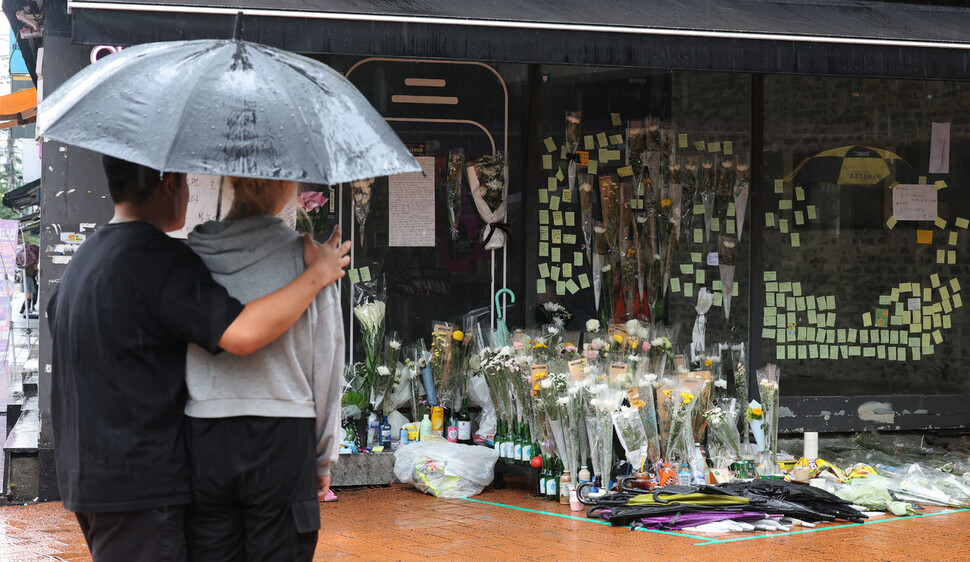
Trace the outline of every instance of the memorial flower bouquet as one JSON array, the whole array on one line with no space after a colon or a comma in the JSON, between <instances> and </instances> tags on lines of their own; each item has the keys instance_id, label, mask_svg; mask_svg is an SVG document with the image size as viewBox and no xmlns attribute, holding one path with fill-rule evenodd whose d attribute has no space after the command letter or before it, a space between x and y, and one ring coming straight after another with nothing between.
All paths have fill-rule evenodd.
<instances>
[{"instance_id":1,"label":"memorial flower bouquet","mask_svg":"<svg viewBox=\"0 0 970 562\"><path fill-rule=\"evenodd\" d=\"M541 309L545 317L547 322L555 325L561 328L574 316L564 307L561 304L549 301L542 304Z\"/></svg>"},{"instance_id":2,"label":"memorial flower bouquet","mask_svg":"<svg viewBox=\"0 0 970 562\"><path fill-rule=\"evenodd\" d=\"M302 213L297 214L297 230L312 235L320 234L324 232L328 218L328 212L326 206L329 197L318 191L309 190L302 192L296 197Z\"/></svg>"},{"instance_id":3,"label":"memorial flower bouquet","mask_svg":"<svg viewBox=\"0 0 970 562\"><path fill-rule=\"evenodd\" d=\"M666 447L664 453L665 460L670 463L675 459L681 462L687 462L690 457L694 442L693 431L693 413L696 405L695 396L684 387L664 390L662 394L666 403L670 419L670 428Z\"/></svg>"},{"instance_id":4,"label":"memorial flower bouquet","mask_svg":"<svg viewBox=\"0 0 970 562\"><path fill-rule=\"evenodd\" d=\"M462 148L455 148L449 154L447 164L446 187L448 216L450 227L450 233L452 241L457 241L459 234L459 221L461 213L461 194L463 173L465 168L465 156Z\"/></svg>"},{"instance_id":5,"label":"memorial flower bouquet","mask_svg":"<svg viewBox=\"0 0 970 562\"><path fill-rule=\"evenodd\" d=\"M575 188L577 175L577 152L579 145L581 117L581 112L570 111L565 113L565 138L564 147L570 162L567 167L567 184L570 191Z\"/></svg>"},{"instance_id":6,"label":"memorial flower bouquet","mask_svg":"<svg viewBox=\"0 0 970 562\"><path fill-rule=\"evenodd\" d=\"M486 225L481 232L481 240L484 245L485 249L492 250L504 247L506 237L504 220L507 214L506 208L508 175L508 170L504 158L501 154L484 156L477 161L467 167L467 172L471 194L479 214Z\"/></svg>"},{"instance_id":7,"label":"memorial flower bouquet","mask_svg":"<svg viewBox=\"0 0 970 562\"><path fill-rule=\"evenodd\" d=\"M766 442L764 447L770 452L771 458L772 470L777 470L778 409L779 397L779 370L776 365L770 364L757 371L757 378L763 413L763 424Z\"/></svg>"},{"instance_id":8,"label":"memorial flower bouquet","mask_svg":"<svg viewBox=\"0 0 970 562\"><path fill-rule=\"evenodd\" d=\"M590 442L590 450L593 458L594 470L600 477L600 484L604 487L608 487L613 453L613 413L618 410L625 396L623 390L613 389L602 383L591 385L589 392L589 398L584 407Z\"/></svg>"},{"instance_id":9,"label":"memorial flower bouquet","mask_svg":"<svg viewBox=\"0 0 970 562\"><path fill-rule=\"evenodd\" d=\"M377 375L374 380L374 401L371 407L376 410L380 408L386 415L392 409L388 403L398 378L398 359L402 344L395 331L385 340L384 351L384 359L381 365L377 367Z\"/></svg>"},{"instance_id":10,"label":"memorial flower bouquet","mask_svg":"<svg viewBox=\"0 0 970 562\"><path fill-rule=\"evenodd\" d=\"M636 400L632 406L621 406L618 411L613 412L613 424L625 453L626 460L637 469L642 470L649 456L646 431L641 419L640 408L642 401Z\"/></svg>"},{"instance_id":11,"label":"memorial flower bouquet","mask_svg":"<svg viewBox=\"0 0 970 562\"><path fill-rule=\"evenodd\" d=\"M497 348L484 347L480 353L480 369L484 376L498 417L507 423L511 423L515 418L515 409L513 391L513 380L521 377L521 366L510 345Z\"/></svg>"},{"instance_id":12,"label":"memorial flower bouquet","mask_svg":"<svg viewBox=\"0 0 970 562\"><path fill-rule=\"evenodd\" d=\"M385 304L382 300L362 298L358 305L353 310L361 330L361 340L364 351L364 363L356 363L349 367L348 374L347 389L342 398L342 407L356 407L362 414L371 403L372 389L379 374L378 369L383 363L381 343L383 339Z\"/></svg>"},{"instance_id":13,"label":"memorial flower bouquet","mask_svg":"<svg viewBox=\"0 0 970 562\"><path fill-rule=\"evenodd\" d=\"M585 173L578 174L580 205L580 217L584 243L582 249L587 256L587 260L591 260L592 247L593 243L594 225L593 207L594 205L593 182L595 177Z\"/></svg>"},{"instance_id":14,"label":"memorial flower bouquet","mask_svg":"<svg viewBox=\"0 0 970 562\"><path fill-rule=\"evenodd\" d=\"M631 401L631 406L637 409L644 430L647 448L646 455L649 460L654 463L662 458L655 398L656 394L656 385L659 379L657 374L647 372L642 368L637 377L637 397ZM643 345L649 346L650 342L645 341Z\"/></svg>"},{"instance_id":15,"label":"memorial flower bouquet","mask_svg":"<svg viewBox=\"0 0 970 562\"><path fill-rule=\"evenodd\" d=\"M727 467L735 460L740 459L742 455L740 438L737 428L737 399L730 398L723 400L703 413L708 425L708 448L709 456L715 460L715 467Z\"/></svg>"}]
</instances>

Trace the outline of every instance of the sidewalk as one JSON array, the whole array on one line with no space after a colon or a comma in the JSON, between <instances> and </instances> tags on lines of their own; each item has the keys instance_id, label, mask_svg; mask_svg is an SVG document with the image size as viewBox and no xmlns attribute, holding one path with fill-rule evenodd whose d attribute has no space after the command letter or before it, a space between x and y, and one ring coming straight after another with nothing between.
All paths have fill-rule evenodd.
<instances>
[{"instance_id":1,"label":"sidewalk","mask_svg":"<svg viewBox=\"0 0 970 562\"><path fill-rule=\"evenodd\" d=\"M416 560L435 558L442 560L675 560L747 561L780 559L793 560L967 560L970 549L970 510L948 510L928 507L915 517L877 517L861 525L840 522L784 533L743 533L705 536L690 532L631 531L627 528L613 528L601 521L585 519L583 512L571 512L568 507L529 497L523 489L487 490L480 495L467 500L435 499L401 483L384 488L337 488L339 502L320 504L322 524L315 559L322 560L344 557L366 560ZM91 560L74 516L55 503L0 507L0 558L7 560Z\"/></svg>"},{"instance_id":2,"label":"sidewalk","mask_svg":"<svg viewBox=\"0 0 970 562\"><path fill-rule=\"evenodd\" d=\"M39 318L27 318L19 313L24 300L24 295L18 292L11 298L11 321L10 340L6 352L8 369L0 371L0 427L4 433L0 442L0 451L8 444L8 428L12 429L19 419L7 419L8 405L19 405L21 410L28 413L18 427L9 446L14 447L36 448L36 435L39 429L36 417L38 410L36 393L37 387ZM0 483L5 482L5 462L0 455Z\"/></svg>"}]
</instances>

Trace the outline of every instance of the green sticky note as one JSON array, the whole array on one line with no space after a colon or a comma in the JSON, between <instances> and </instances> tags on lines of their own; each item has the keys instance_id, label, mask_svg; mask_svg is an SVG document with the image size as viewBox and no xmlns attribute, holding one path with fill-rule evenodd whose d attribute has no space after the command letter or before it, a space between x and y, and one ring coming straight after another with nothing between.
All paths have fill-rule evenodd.
<instances>
[{"instance_id":1,"label":"green sticky note","mask_svg":"<svg viewBox=\"0 0 970 562\"><path fill-rule=\"evenodd\" d=\"M780 284L776 282L766 282L765 287L767 292L777 292L781 291L781 287L785 284ZM789 286L790 288L790 284L786 284Z\"/></svg>"},{"instance_id":2,"label":"green sticky note","mask_svg":"<svg viewBox=\"0 0 970 562\"><path fill-rule=\"evenodd\" d=\"M347 272L350 279L351 284L356 284L360 282L359 273L357 269L351 269Z\"/></svg>"},{"instance_id":3,"label":"green sticky note","mask_svg":"<svg viewBox=\"0 0 970 562\"><path fill-rule=\"evenodd\" d=\"M549 243L543 242L539 242L539 257L549 257Z\"/></svg>"},{"instance_id":4,"label":"green sticky note","mask_svg":"<svg viewBox=\"0 0 970 562\"><path fill-rule=\"evenodd\" d=\"M817 211L815 206L810 204L807 208L807 216L809 220L817 220Z\"/></svg>"},{"instance_id":5,"label":"green sticky note","mask_svg":"<svg viewBox=\"0 0 970 562\"><path fill-rule=\"evenodd\" d=\"M589 277L587 273L582 273L579 277L579 281L581 289L586 289L590 287L590 282Z\"/></svg>"},{"instance_id":6,"label":"green sticky note","mask_svg":"<svg viewBox=\"0 0 970 562\"><path fill-rule=\"evenodd\" d=\"M776 358L779 360L785 360L787 359L786 354L786 350L785 346L779 345L776 348Z\"/></svg>"},{"instance_id":7,"label":"green sticky note","mask_svg":"<svg viewBox=\"0 0 970 562\"><path fill-rule=\"evenodd\" d=\"M805 199L805 192L802 186L796 186L795 191L796 195L796 199L799 201L804 201Z\"/></svg>"},{"instance_id":8,"label":"green sticky note","mask_svg":"<svg viewBox=\"0 0 970 562\"><path fill-rule=\"evenodd\" d=\"M775 306L776 302L775 295L775 293L767 293L766 296L766 306Z\"/></svg>"},{"instance_id":9,"label":"green sticky note","mask_svg":"<svg viewBox=\"0 0 970 562\"><path fill-rule=\"evenodd\" d=\"M598 151L598 158L597 156L598 161L602 163L606 163L608 160L608 150L604 148L600 148Z\"/></svg>"},{"instance_id":10,"label":"green sticky note","mask_svg":"<svg viewBox=\"0 0 970 562\"><path fill-rule=\"evenodd\" d=\"M720 228L720 223L718 218L716 217L712 217L710 223L710 228L712 232L719 232Z\"/></svg>"},{"instance_id":11,"label":"green sticky note","mask_svg":"<svg viewBox=\"0 0 970 562\"><path fill-rule=\"evenodd\" d=\"M551 169L552 167L552 155L548 154L544 154L546 155L542 155L542 165L543 169Z\"/></svg>"},{"instance_id":12,"label":"green sticky note","mask_svg":"<svg viewBox=\"0 0 970 562\"><path fill-rule=\"evenodd\" d=\"M581 252L576 251L578 252L574 252L573 266L577 267L581 267L583 264L584 258L584 254Z\"/></svg>"},{"instance_id":13,"label":"green sticky note","mask_svg":"<svg viewBox=\"0 0 970 562\"><path fill-rule=\"evenodd\" d=\"M791 245L793 248L798 247L800 247L800 234L796 232L795 232L791 234Z\"/></svg>"},{"instance_id":14,"label":"green sticky note","mask_svg":"<svg viewBox=\"0 0 970 562\"><path fill-rule=\"evenodd\" d=\"M566 283L566 288L569 293L574 294L580 290L579 286L573 279L569 279Z\"/></svg>"},{"instance_id":15,"label":"green sticky note","mask_svg":"<svg viewBox=\"0 0 970 562\"><path fill-rule=\"evenodd\" d=\"M718 291L722 290L722 281L720 280L713 280L712 283L712 290Z\"/></svg>"},{"instance_id":16,"label":"green sticky note","mask_svg":"<svg viewBox=\"0 0 970 562\"><path fill-rule=\"evenodd\" d=\"M588 151L595 149L594 143L594 139L593 135L584 135L584 149Z\"/></svg>"},{"instance_id":17,"label":"green sticky note","mask_svg":"<svg viewBox=\"0 0 970 562\"><path fill-rule=\"evenodd\" d=\"M729 202L727 209L727 216L730 217L734 217L736 214L736 206L734 202Z\"/></svg>"},{"instance_id":18,"label":"green sticky note","mask_svg":"<svg viewBox=\"0 0 970 562\"><path fill-rule=\"evenodd\" d=\"M541 278L536 280L536 290L538 294L545 294L546 292L546 280Z\"/></svg>"},{"instance_id":19,"label":"green sticky note","mask_svg":"<svg viewBox=\"0 0 970 562\"><path fill-rule=\"evenodd\" d=\"M548 263L539 263L538 268L539 274L541 278L548 278L550 274L549 267Z\"/></svg>"},{"instance_id":20,"label":"green sticky note","mask_svg":"<svg viewBox=\"0 0 970 562\"><path fill-rule=\"evenodd\" d=\"M556 144L552 137L548 137L543 140L546 149L549 153L556 151Z\"/></svg>"},{"instance_id":21,"label":"green sticky note","mask_svg":"<svg viewBox=\"0 0 970 562\"><path fill-rule=\"evenodd\" d=\"M701 263L702 258L702 254L699 252L690 252L691 260L694 263Z\"/></svg>"},{"instance_id":22,"label":"green sticky note","mask_svg":"<svg viewBox=\"0 0 970 562\"><path fill-rule=\"evenodd\" d=\"M539 210L539 219L540 225L545 225L549 224L549 211L547 210Z\"/></svg>"},{"instance_id":23,"label":"green sticky note","mask_svg":"<svg viewBox=\"0 0 970 562\"><path fill-rule=\"evenodd\" d=\"M549 200L549 189L540 189L538 193L539 202L542 204L548 204Z\"/></svg>"},{"instance_id":24,"label":"green sticky note","mask_svg":"<svg viewBox=\"0 0 970 562\"><path fill-rule=\"evenodd\" d=\"M561 260L561 252L559 248L555 247L551 249L551 260L555 262L560 262Z\"/></svg>"},{"instance_id":25,"label":"green sticky note","mask_svg":"<svg viewBox=\"0 0 970 562\"><path fill-rule=\"evenodd\" d=\"M688 297L692 297L693 295L693 284L689 282L685 282L683 285L683 291L685 296Z\"/></svg>"},{"instance_id":26,"label":"green sticky note","mask_svg":"<svg viewBox=\"0 0 970 562\"><path fill-rule=\"evenodd\" d=\"M866 327L870 327L872 324L871 313L866 312L868 313L863 314L863 325Z\"/></svg>"},{"instance_id":27,"label":"green sticky note","mask_svg":"<svg viewBox=\"0 0 970 562\"><path fill-rule=\"evenodd\" d=\"M606 147L608 144L608 140L607 136L605 132L601 132L596 135L597 142L599 147L602 148Z\"/></svg>"},{"instance_id":28,"label":"green sticky note","mask_svg":"<svg viewBox=\"0 0 970 562\"><path fill-rule=\"evenodd\" d=\"M730 219L726 221L726 226L725 230L726 234L732 235L735 234L735 221Z\"/></svg>"},{"instance_id":29,"label":"green sticky note","mask_svg":"<svg viewBox=\"0 0 970 562\"><path fill-rule=\"evenodd\" d=\"M807 315L809 323L816 324L817 322L817 312L811 309L807 311Z\"/></svg>"},{"instance_id":30,"label":"green sticky note","mask_svg":"<svg viewBox=\"0 0 970 562\"><path fill-rule=\"evenodd\" d=\"M802 289L801 282L793 282L791 285L791 290L793 294L793 295L797 297L802 295Z\"/></svg>"},{"instance_id":31,"label":"green sticky note","mask_svg":"<svg viewBox=\"0 0 970 562\"><path fill-rule=\"evenodd\" d=\"M783 180L781 179L775 179L774 182L774 193L783 193L784 185Z\"/></svg>"},{"instance_id":32,"label":"green sticky note","mask_svg":"<svg viewBox=\"0 0 970 562\"><path fill-rule=\"evenodd\" d=\"M765 223L766 227L771 228L775 227L775 214L772 212L766 212L765 215Z\"/></svg>"},{"instance_id":33,"label":"green sticky note","mask_svg":"<svg viewBox=\"0 0 970 562\"><path fill-rule=\"evenodd\" d=\"M733 155L733 142L731 141L724 141L723 144L724 154L727 155Z\"/></svg>"},{"instance_id":34,"label":"green sticky note","mask_svg":"<svg viewBox=\"0 0 970 562\"><path fill-rule=\"evenodd\" d=\"M774 330L770 328L762 328L762 339L774 339Z\"/></svg>"},{"instance_id":35,"label":"green sticky note","mask_svg":"<svg viewBox=\"0 0 970 562\"><path fill-rule=\"evenodd\" d=\"M550 269L550 277L554 280L560 280L560 274L561 272L560 267L556 266L552 266Z\"/></svg>"},{"instance_id":36,"label":"green sticky note","mask_svg":"<svg viewBox=\"0 0 970 562\"><path fill-rule=\"evenodd\" d=\"M619 113L611 113L611 122L613 126L620 126L621 124L621 118Z\"/></svg>"},{"instance_id":37,"label":"green sticky note","mask_svg":"<svg viewBox=\"0 0 970 562\"><path fill-rule=\"evenodd\" d=\"M970 225L970 220L966 219L967 218L958 217L955 221L955 226L962 229L967 229Z\"/></svg>"},{"instance_id":38,"label":"green sticky note","mask_svg":"<svg viewBox=\"0 0 970 562\"><path fill-rule=\"evenodd\" d=\"M699 285L704 285L705 283L706 272L702 269L698 269L696 272L696 283Z\"/></svg>"},{"instance_id":39,"label":"green sticky note","mask_svg":"<svg viewBox=\"0 0 970 562\"><path fill-rule=\"evenodd\" d=\"M697 228L698 229L694 229L693 236L693 242L696 243L702 243L703 241L703 232L701 229Z\"/></svg>"},{"instance_id":40,"label":"green sticky note","mask_svg":"<svg viewBox=\"0 0 970 562\"><path fill-rule=\"evenodd\" d=\"M794 214L795 221L796 225L803 225L804 223L804 215L802 211L795 211Z\"/></svg>"},{"instance_id":41,"label":"green sticky note","mask_svg":"<svg viewBox=\"0 0 970 562\"><path fill-rule=\"evenodd\" d=\"M723 297L722 293L718 292L714 292L713 302L713 306L721 307L723 303Z\"/></svg>"},{"instance_id":42,"label":"green sticky note","mask_svg":"<svg viewBox=\"0 0 970 562\"><path fill-rule=\"evenodd\" d=\"M764 271L763 276L763 280L767 282L772 281L776 281L777 279L777 272L775 271Z\"/></svg>"},{"instance_id":43,"label":"green sticky note","mask_svg":"<svg viewBox=\"0 0 970 562\"><path fill-rule=\"evenodd\" d=\"M695 204L693 208L693 213L698 215L700 214L704 214L705 212L705 205L703 204Z\"/></svg>"},{"instance_id":44,"label":"green sticky note","mask_svg":"<svg viewBox=\"0 0 970 562\"><path fill-rule=\"evenodd\" d=\"M565 176L564 177L563 171L561 167L559 167L556 174L556 179L560 182L562 182Z\"/></svg>"},{"instance_id":45,"label":"green sticky note","mask_svg":"<svg viewBox=\"0 0 970 562\"><path fill-rule=\"evenodd\" d=\"M554 195L550 197L550 200L549 205L551 210L555 211L559 209L560 203L561 200L559 196Z\"/></svg>"},{"instance_id":46,"label":"green sticky note","mask_svg":"<svg viewBox=\"0 0 970 562\"><path fill-rule=\"evenodd\" d=\"M721 151L721 146L720 142L712 142L708 144L708 148L709 152L716 153Z\"/></svg>"},{"instance_id":47,"label":"green sticky note","mask_svg":"<svg viewBox=\"0 0 970 562\"><path fill-rule=\"evenodd\" d=\"M681 288L681 283L679 278L673 277L675 278L671 278L670 283L671 291L675 293L680 292Z\"/></svg>"},{"instance_id":48,"label":"green sticky note","mask_svg":"<svg viewBox=\"0 0 970 562\"><path fill-rule=\"evenodd\" d=\"M688 137L686 133L681 133L679 134L678 135L678 148L687 148L688 146Z\"/></svg>"},{"instance_id":49,"label":"green sticky note","mask_svg":"<svg viewBox=\"0 0 970 562\"><path fill-rule=\"evenodd\" d=\"M691 264L681 264L680 267L681 273L685 275L692 275L694 270L694 266Z\"/></svg>"},{"instance_id":50,"label":"green sticky note","mask_svg":"<svg viewBox=\"0 0 970 562\"><path fill-rule=\"evenodd\" d=\"M785 234L789 233L788 219L779 219L779 229L781 233L785 233Z\"/></svg>"},{"instance_id":51,"label":"green sticky note","mask_svg":"<svg viewBox=\"0 0 970 562\"><path fill-rule=\"evenodd\" d=\"M565 282L560 281L556 281L556 294L559 296L564 296L566 291L565 284Z\"/></svg>"},{"instance_id":52,"label":"green sticky note","mask_svg":"<svg viewBox=\"0 0 970 562\"><path fill-rule=\"evenodd\" d=\"M571 211L565 213L564 218L565 216L565 222L566 226L571 226L569 227L575 226L575 213Z\"/></svg>"},{"instance_id":53,"label":"green sticky note","mask_svg":"<svg viewBox=\"0 0 970 562\"><path fill-rule=\"evenodd\" d=\"M575 234L564 234L562 240L563 240L563 244L568 245L573 245L576 243L577 239ZM568 223L567 226L569 226Z\"/></svg>"},{"instance_id":54,"label":"green sticky note","mask_svg":"<svg viewBox=\"0 0 970 562\"><path fill-rule=\"evenodd\" d=\"M623 139L622 135L618 134L613 134L615 135L610 135L609 140L611 145L619 145L623 144Z\"/></svg>"},{"instance_id":55,"label":"green sticky note","mask_svg":"<svg viewBox=\"0 0 970 562\"><path fill-rule=\"evenodd\" d=\"M706 147L705 141L700 140L702 141L695 141L694 145L696 150L701 151L705 151Z\"/></svg>"},{"instance_id":56,"label":"green sticky note","mask_svg":"<svg viewBox=\"0 0 970 562\"><path fill-rule=\"evenodd\" d=\"M595 160L591 159L588 164L588 173L593 175L597 174L598 170L598 162Z\"/></svg>"}]
</instances>

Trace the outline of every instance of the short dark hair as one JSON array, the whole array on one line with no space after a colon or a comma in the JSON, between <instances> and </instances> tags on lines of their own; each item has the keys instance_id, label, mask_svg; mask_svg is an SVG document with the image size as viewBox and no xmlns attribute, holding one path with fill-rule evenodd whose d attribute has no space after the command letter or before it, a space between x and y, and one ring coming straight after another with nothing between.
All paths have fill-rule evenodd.
<instances>
[{"instance_id":1,"label":"short dark hair","mask_svg":"<svg viewBox=\"0 0 970 562\"><path fill-rule=\"evenodd\" d=\"M137 204L142 203L150 197L161 182L161 173L151 168L107 155L102 155L102 165L107 178L109 192L114 203L130 202Z\"/></svg>"}]
</instances>

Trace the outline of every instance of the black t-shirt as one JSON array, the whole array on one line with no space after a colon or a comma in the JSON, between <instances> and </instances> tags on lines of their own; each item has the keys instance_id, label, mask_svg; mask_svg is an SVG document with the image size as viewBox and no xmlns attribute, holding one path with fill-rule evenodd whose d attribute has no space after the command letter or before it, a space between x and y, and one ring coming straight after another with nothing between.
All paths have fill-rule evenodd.
<instances>
[{"instance_id":1,"label":"black t-shirt","mask_svg":"<svg viewBox=\"0 0 970 562\"><path fill-rule=\"evenodd\" d=\"M187 342L195 343L215 354L223 333L244 307L213 280L200 258L185 245L144 222L106 224L80 246L64 273L47 307L53 340L52 397L51 411L58 484L65 507L76 512L123 511L190 503L189 470L182 423L186 395L185 372Z\"/></svg>"}]
</instances>

